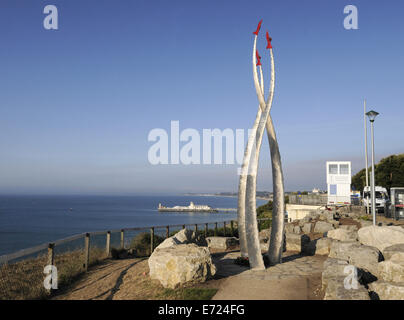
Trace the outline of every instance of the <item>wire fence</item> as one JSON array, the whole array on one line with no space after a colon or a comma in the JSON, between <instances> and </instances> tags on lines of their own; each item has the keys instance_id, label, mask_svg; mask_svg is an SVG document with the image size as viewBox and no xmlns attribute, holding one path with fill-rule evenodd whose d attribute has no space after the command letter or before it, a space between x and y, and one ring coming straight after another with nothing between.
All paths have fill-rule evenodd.
<instances>
[{"instance_id":1,"label":"wire fence","mask_svg":"<svg viewBox=\"0 0 404 320\"><path fill-rule=\"evenodd\" d=\"M45 289L44 282L46 275L44 271L45 266L52 265L57 267L58 287L65 287L73 282L91 266L111 257L118 257L122 254L127 255L129 251L132 257L148 257L160 242L184 228L195 230L197 235L206 236L229 236L238 237L237 220L230 220L217 222L190 224L157 226L93 232L80 234L52 242L21 250L17 252L0 256L0 300L39 299L44 299L50 296L51 290ZM258 219L259 229L266 228L270 222L270 218Z\"/></svg>"}]
</instances>

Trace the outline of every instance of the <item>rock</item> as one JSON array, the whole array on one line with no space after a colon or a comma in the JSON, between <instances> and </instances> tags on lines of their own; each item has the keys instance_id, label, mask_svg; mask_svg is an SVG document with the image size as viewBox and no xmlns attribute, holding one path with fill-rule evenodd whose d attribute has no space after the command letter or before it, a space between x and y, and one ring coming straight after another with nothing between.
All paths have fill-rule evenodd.
<instances>
[{"instance_id":1,"label":"rock","mask_svg":"<svg viewBox=\"0 0 404 320\"><path fill-rule=\"evenodd\" d=\"M175 288L186 283L196 283L205 281L216 273L216 269L212 261L208 248L204 247L199 247L194 244L181 244L161 249L156 249L150 257L148 261L150 272L150 278L159 280L162 285L167 288Z\"/></svg>"},{"instance_id":2,"label":"rock","mask_svg":"<svg viewBox=\"0 0 404 320\"><path fill-rule=\"evenodd\" d=\"M328 258L324 263L324 269L322 273L322 285L323 291L328 285L329 281L331 281L331 279L338 278L345 278L346 276L345 272L344 271L346 266L348 266L348 262L344 260L336 259L332 258Z\"/></svg>"},{"instance_id":3,"label":"rock","mask_svg":"<svg viewBox=\"0 0 404 320\"><path fill-rule=\"evenodd\" d=\"M314 211L312 211L308 216L313 220L315 220L319 218L320 214L318 212Z\"/></svg>"},{"instance_id":4,"label":"rock","mask_svg":"<svg viewBox=\"0 0 404 320\"><path fill-rule=\"evenodd\" d=\"M372 275L377 276L378 272L378 263L382 258L380 251L376 248L373 247L360 245L358 242L344 242L333 240L331 245L329 257L344 260L353 265L365 271L370 273L371 275L367 275L366 279L371 279Z\"/></svg>"},{"instance_id":5,"label":"rock","mask_svg":"<svg viewBox=\"0 0 404 320\"><path fill-rule=\"evenodd\" d=\"M319 239L313 240L308 243L303 249L303 253L307 254L308 255L329 255L332 240L328 238L321 238Z\"/></svg>"},{"instance_id":6,"label":"rock","mask_svg":"<svg viewBox=\"0 0 404 320\"><path fill-rule=\"evenodd\" d=\"M339 221L333 220L329 220L331 221L327 221L332 224L334 228L338 228L339 224Z\"/></svg>"},{"instance_id":7,"label":"rock","mask_svg":"<svg viewBox=\"0 0 404 320\"><path fill-rule=\"evenodd\" d=\"M369 273L374 276L378 276L378 269L379 261L381 261L381 255L380 251L376 248L368 246L361 246L359 247L353 247L351 253L349 254L349 258L348 262L353 265ZM369 274L367 278L370 276Z\"/></svg>"},{"instance_id":8,"label":"rock","mask_svg":"<svg viewBox=\"0 0 404 320\"><path fill-rule=\"evenodd\" d=\"M351 231L344 229L338 228L340 229L331 230L327 232L327 237L333 239L341 241L356 241L358 237L358 233L355 231Z\"/></svg>"},{"instance_id":9,"label":"rock","mask_svg":"<svg viewBox=\"0 0 404 320\"><path fill-rule=\"evenodd\" d=\"M311 223L305 223L303 226L302 231L306 234L311 233L312 225Z\"/></svg>"},{"instance_id":10,"label":"rock","mask_svg":"<svg viewBox=\"0 0 404 320\"><path fill-rule=\"evenodd\" d=\"M357 248L361 245L357 242L345 242L337 241L333 240L331 244L330 252L329 257L332 258L341 259L347 261L349 261L350 253L353 249L353 248Z\"/></svg>"},{"instance_id":11,"label":"rock","mask_svg":"<svg viewBox=\"0 0 404 320\"><path fill-rule=\"evenodd\" d=\"M178 240L172 237L165 239L161 244L156 247L156 249L162 249L170 247L176 245L181 244Z\"/></svg>"},{"instance_id":12,"label":"rock","mask_svg":"<svg viewBox=\"0 0 404 320\"><path fill-rule=\"evenodd\" d=\"M288 233L293 233L293 228L294 230L295 225L291 223L287 223L286 225L285 223L285 232Z\"/></svg>"},{"instance_id":13,"label":"rock","mask_svg":"<svg viewBox=\"0 0 404 320\"><path fill-rule=\"evenodd\" d=\"M292 233L286 233L286 250L289 251L295 251L302 252L304 247L310 242L310 238L306 235L300 235Z\"/></svg>"},{"instance_id":14,"label":"rock","mask_svg":"<svg viewBox=\"0 0 404 320\"><path fill-rule=\"evenodd\" d=\"M392 282L397 283L404 282L404 255L401 253L396 253L391 256L389 260L378 263L378 274L381 279L387 282Z\"/></svg>"},{"instance_id":15,"label":"rock","mask_svg":"<svg viewBox=\"0 0 404 320\"><path fill-rule=\"evenodd\" d=\"M384 259L387 260L389 260L393 254L398 253L403 253L404 255L404 244L398 244L394 245L387 247L382 251Z\"/></svg>"},{"instance_id":16,"label":"rock","mask_svg":"<svg viewBox=\"0 0 404 320\"><path fill-rule=\"evenodd\" d=\"M208 247L214 249L228 250L231 246L234 246L238 244L237 239L234 237L207 237L206 239Z\"/></svg>"},{"instance_id":17,"label":"rock","mask_svg":"<svg viewBox=\"0 0 404 320\"><path fill-rule=\"evenodd\" d=\"M301 227L299 226L295 226L293 230L293 233L298 234L302 233L301 232Z\"/></svg>"},{"instance_id":18,"label":"rock","mask_svg":"<svg viewBox=\"0 0 404 320\"><path fill-rule=\"evenodd\" d=\"M334 229L333 225L327 222L322 221L318 221L315 225L314 230L315 233L324 233Z\"/></svg>"},{"instance_id":19,"label":"rock","mask_svg":"<svg viewBox=\"0 0 404 320\"><path fill-rule=\"evenodd\" d=\"M344 283L345 276L338 278L334 278L329 282L325 293L324 300L370 300L369 293L365 287L358 283L357 289L352 288L350 289L346 289Z\"/></svg>"},{"instance_id":20,"label":"rock","mask_svg":"<svg viewBox=\"0 0 404 320\"><path fill-rule=\"evenodd\" d=\"M379 280L377 281L369 284L369 290L376 293L379 299L382 300L404 300L404 284L396 284L390 283L383 281Z\"/></svg>"},{"instance_id":21,"label":"rock","mask_svg":"<svg viewBox=\"0 0 404 320\"><path fill-rule=\"evenodd\" d=\"M192 243L194 240L195 242L195 233L193 230L185 228L176 233L173 237L174 238L180 243Z\"/></svg>"},{"instance_id":22,"label":"rock","mask_svg":"<svg viewBox=\"0 0 404 320\"><path fill-rule=\"evenodd\" d=\"M361 225L361 228L368 227L368 226L372 226L373 224L373 222L372 221L364 220L360 219L359 221Z\"/></svg>"},{"instance_id":23,"label":"rock","mask_svg":"<svg viewBox=\"0 0 404 320\"><path fill-rule=\"evenodd\" d=\"M187 229L182 229L174 235L164 240L160 245L155 248L157 249L161 249L170 247L175 245L182 244L186 244L194 242L196 238L195 237L195 233L193 230Z\"/></svg>"},{"instance_id":24,"label":"rock","mask_svg":"<svg viewBox=\"0 0 404 320\"><path fill-rule=\"evenodd\" d=\"M331 211L326 211L323 213L322 214L326 221L330 222L330 221L334 220L334 213Z\"/></svg>"},{"instance_id":25,"label":"rock","mask_svg":"<svg viewBox=\"0 0 404 320\"><path fill-rule=\"evenodd\" d=\"M342 229L350 231L358 231L358 227L355 225L340 225L339 228Z\"/></svg>"},{"instance_id":26,"label":"rock","mask_svg":"<svg viewBox=\"0 0 404 320\"><path fill-rule=\"evenodd\" d=\"M372 246L377 248L381 251L388 247L396 244L400 244L404 243L404 229L395 226L383 227L374 226L370 226L359 229L358 233L358 237L360 242L365 245Z\"/></svg>"},{"instance_id":27,"label":"rock","mask_svg":"<svg viewBox=\"0 0 404 320\"><path fill-rule=\"evenodd\" d=\"M271 228L267 229L264 229L259 232L259 238L260 242L264 242L265 243L269 242L270 238L271 230Z\"/></svg>"}]
</instances>

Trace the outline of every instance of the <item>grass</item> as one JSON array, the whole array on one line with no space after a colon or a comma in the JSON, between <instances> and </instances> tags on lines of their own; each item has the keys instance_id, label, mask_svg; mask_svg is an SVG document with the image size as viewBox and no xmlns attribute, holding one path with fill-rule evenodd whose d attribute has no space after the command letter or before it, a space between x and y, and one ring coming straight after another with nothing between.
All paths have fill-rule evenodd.
<instances>
[{"instance_id":1,"label":"grass","mask_svg":"<svg viewBox=\"0 0 404 320\"><path fill-rule=\"evenodd\" d=\"M45 299L49 297L43 285L46 274L42 273L47 263L47 257L44 255L38 257L0 266L0 300L30 300ZM55 263L58 273L58 288L65 288L76 280L84 271L83 265L84 259L84 253L80 250L60 254L55 256ZM98 248L92 248L90 254L90 266L96 264L101 260L105 258L105 251Z\"/></svg>"}]
</instances>

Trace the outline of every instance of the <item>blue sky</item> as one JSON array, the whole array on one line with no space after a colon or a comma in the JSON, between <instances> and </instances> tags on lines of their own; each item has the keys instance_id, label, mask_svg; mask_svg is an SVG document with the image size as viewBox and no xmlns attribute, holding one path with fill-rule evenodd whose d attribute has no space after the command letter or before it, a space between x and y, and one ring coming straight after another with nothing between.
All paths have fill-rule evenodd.
<instances>
[{"instance_id":1,"label":"blue sky","mask_svg":"<svg viewBox=\"0 0 404 320\"><path fill-rule=\"evenodd\" d=\"M147 140L148 133L154 128L170 129L170 120L179 120L181 129L190 128L249 129L254 121L257 105L251 70L252 33L260 19L264 19L262 31L269 29L273 40L277 76L275 97L272 112L282 155L286 190L325 188L325 160L352 160L355 173L363 167L363 99L381 114L376 121L376 158L403 152L403 94L404 4L400 1L347 1L343 0L273 1L196 1L117 1L3 0L0 4L0 89L0 193L74 193L101 194L233 191L237 189L237 166L167 165L154 166L148 163L147 153L152 143ZM272 190L268 146L264 139L258 189ZM57 5L59 13L59 30L45 30L43 26L43 8L49 4ZM344 30L344 7L349 4L357 5L359 13L359 30ZM265 67L269 63L264 51L265 40L262 32L259 46Z\"/></svg>"}]
</instances>

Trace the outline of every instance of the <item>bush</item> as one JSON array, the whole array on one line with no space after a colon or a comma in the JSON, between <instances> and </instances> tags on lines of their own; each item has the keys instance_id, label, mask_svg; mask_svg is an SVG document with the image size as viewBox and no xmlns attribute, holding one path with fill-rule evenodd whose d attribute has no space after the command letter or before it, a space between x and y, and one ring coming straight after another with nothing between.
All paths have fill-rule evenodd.
<instances>
[{"instance_id":1,"label":"bush","mask_svg":"<svg viewBox=\"0 0 404 320\"><path fill-rule=\"evenodd\" d=\"M150 256L151 252L151 237L150 233L145 232L137 235L133 238L130 245L130 249L133 249L136 257L141 257ZM154 235L154 247L156 247L165 240L162 236Z\"/></svg>"}]
</instances>

